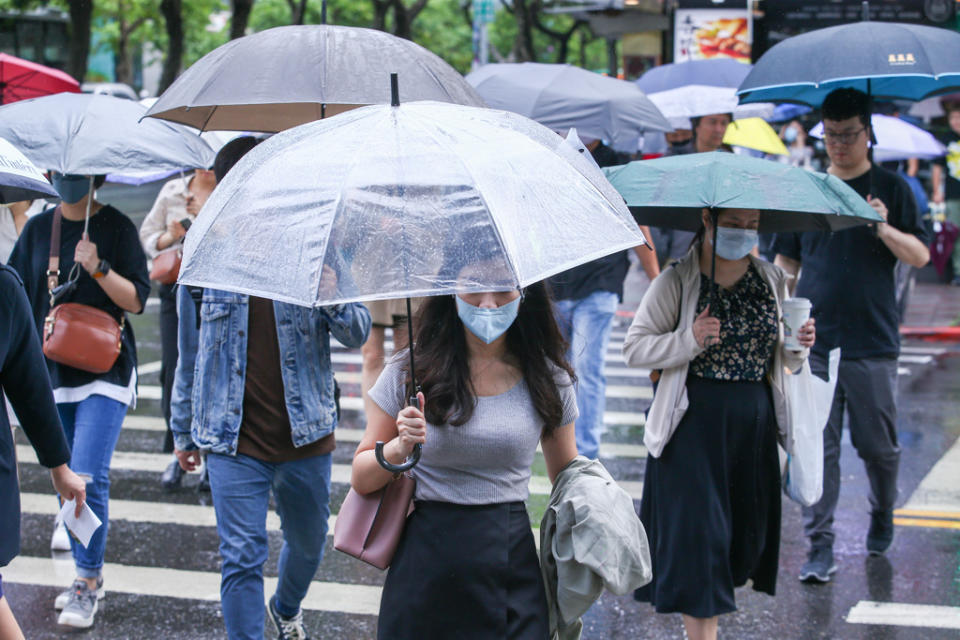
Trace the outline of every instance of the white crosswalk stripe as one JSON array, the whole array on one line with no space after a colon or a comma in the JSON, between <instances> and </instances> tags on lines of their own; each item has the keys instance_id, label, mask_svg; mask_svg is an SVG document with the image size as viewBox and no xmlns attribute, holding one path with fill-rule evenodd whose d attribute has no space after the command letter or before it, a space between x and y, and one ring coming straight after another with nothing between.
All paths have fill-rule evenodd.
<instances>
[{"instance_id":1,"label":"white crosswalk stripe","mask_svg":"<svg viewBox=\"0 0 960 640\"><path fill-rule=\"evenodd\" d=\"M960 629L960 607L916 604L860 601L849 612L846 619L848 623L876 625L906 626L927 628Z\"/></svg>"},{"instance_id":2,"label":"white crosswalk stripe","mask_svg":"<svg viewBox=\"0 0 960 640\"><path fill-rule=\"evenodd\" d=\"M220 601L220 573L193 571L106 563L103 568L105 587L107 591L138 595L210 601ZM300 606L306 610L339 612L364 615L376 615L379 610L381 587L345 583L313 581L306 597ZM65 587L73 576L65 577L59 573L50 558L19 556L3 569L3 582L43 586ZM276 591L277 578L264 578L265 594L271 595Z\"/></svg>"},{"instance_id":3,"label":"white crosswalk stripe","mask_svg":"<svg viewBox=\"0 0 960 640\"><path fill-rule=\"evenodd\" d=\"M162 454L122 451L116 451L113 456L111 462L111 470L142 471L161 473L171 461L171 456L167 454ZM550 480L543 476L533 475L530 480L529 487L531 495L549 495L551 488ZM351 469L349 464L332 464L331 479L333 483L350 484ZM18 462L37 464L38 460L32 447L28 445L16 445ZM634 499L639 500L642 494L642 483L635 481L619 481L620 486Z\"/></svg>"}]
</instances>

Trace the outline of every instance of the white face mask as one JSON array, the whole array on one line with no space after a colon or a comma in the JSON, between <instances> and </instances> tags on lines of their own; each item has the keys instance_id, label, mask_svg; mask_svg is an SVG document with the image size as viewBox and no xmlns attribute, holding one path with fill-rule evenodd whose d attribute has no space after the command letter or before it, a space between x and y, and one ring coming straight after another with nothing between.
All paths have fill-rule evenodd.
<instances>
[{"instance_id":1,"label":"white face mask","mask_svg":"<svg viewBox=\"0 0 960 640\"><path fill-rule=\"evenodd\" d=\"M718 227L715 251L718 257L728 260L738 260L749 254L758 242L758 231L751 229Z\"/></svg>"}]
</instances>

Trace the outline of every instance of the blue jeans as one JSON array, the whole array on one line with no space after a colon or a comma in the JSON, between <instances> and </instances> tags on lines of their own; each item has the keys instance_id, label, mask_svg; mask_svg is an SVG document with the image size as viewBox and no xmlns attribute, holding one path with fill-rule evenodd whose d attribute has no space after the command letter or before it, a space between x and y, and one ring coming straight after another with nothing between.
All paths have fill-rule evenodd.
<instances>
[{"instance_id":1,"label":"blue jeans","mask_svg":"<svg viewBox=\"0 0 960 640\"><path fill-rule=\"evenodd\" d=\"M86 502L103 523L93 535L86 549L71 536L70 542L78 576L85 578L97 578L101 573L109 524L109 496L110 484L109 471L112 457L127 409L127 405L102 395L91 395L80 402L58 404L57 408L71 452L70 468L75 472L89 474L93 479L87 486Z\"/></svg>"},{"instance_id":2,"label":"blue jeans","mask_svg":"<svg viewBox=\"0 0 960 640\"><path fill-rule=\"evenodd\" d=\"M243 455L232 456L210 453L206 458L216 516L222 562L221 579L221 605L229 639L263 639L264 618L263 566L268 556L268 540L266 524L271 488L274 494L284 538L278 564L279 579L276 595L276 607L282 615L291 616L296 614L322 559L328 526L331 454L282 463L268 463Z\"/></svg>"},{"instance_id":3,"label":"blue jeans","mask_svg":"<svg viewBox=\"0 0 960 640\"><path fill-rule=\"evenodd\" d=\"M580 300L557 300L555 304L557 320L561 330L570 343L568 358L577 375L577 400L579 416L575 424L577 447L580 454L592 459L598 458L600 438L604 430L603 417L605 406L606 378L604 374L605 359L614 317L618 306L618 294L605 291L597 291Z\"/></svg>"}]
</instances>

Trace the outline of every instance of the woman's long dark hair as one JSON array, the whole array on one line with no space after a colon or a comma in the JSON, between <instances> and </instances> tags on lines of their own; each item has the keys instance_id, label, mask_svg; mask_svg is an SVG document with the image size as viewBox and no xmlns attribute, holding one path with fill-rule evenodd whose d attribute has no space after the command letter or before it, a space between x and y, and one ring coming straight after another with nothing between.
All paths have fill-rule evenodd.
<instances>
[{"instance_id":1,"label":"woman's long dark hair","mask_svg":"<svg viewBox=\"0 0 960 640\"><path fill-rule=\"evenodd\" d=\"M476 406L476 393L471 384L465 329L458 315L454 297L445 295L426 299L414 321L416 377L427 400L425 410L427 421L434 425L447 424L459 426L470 420ZM548 435L562 423L563 407L556 375L558 369L565 371L573 384L575 375L565 356L567 344L556 323L552 303L545 284L541 282L528 287L520 304L517 318L506 333L507 350L518 362L535 408L544 423L544 434ZM412 396L408 357L398 355L407 373L408 394Z\"/></svg>"}]
</instances>

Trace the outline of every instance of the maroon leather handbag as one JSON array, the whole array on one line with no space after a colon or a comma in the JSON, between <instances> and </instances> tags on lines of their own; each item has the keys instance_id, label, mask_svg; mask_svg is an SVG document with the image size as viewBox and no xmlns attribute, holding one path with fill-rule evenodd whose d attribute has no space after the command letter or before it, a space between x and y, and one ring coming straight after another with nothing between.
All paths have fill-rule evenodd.
<instances>
[{"instance_id":1,"label":"maroon leather handbag","mask_svg":"<svg viewBox=\"0 0 960 640\"><path fill-rule=\"evenodd\" d=\"M334 533L334 548L382 570L389 567L403 531L408 516L414 509L415 478L402 472L381 489L366 495L361 495L351 488L344 501L335 522Z\"/></svg>"}]
</instances>

